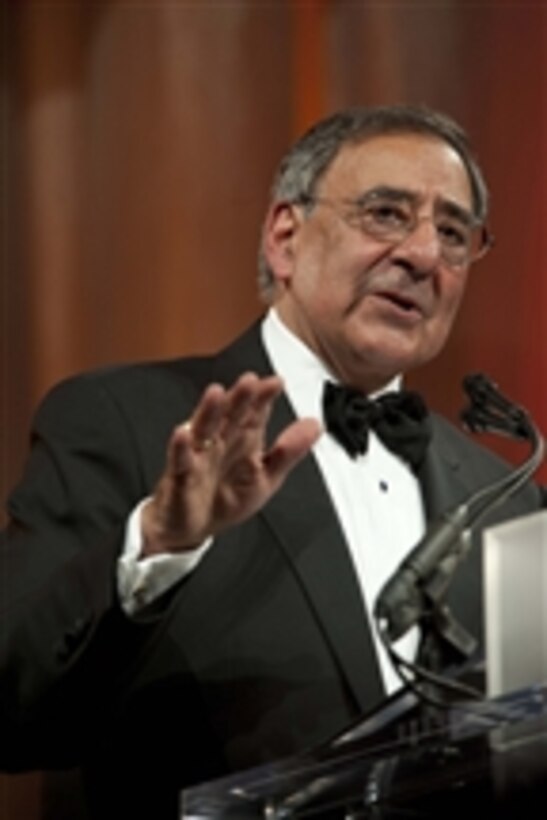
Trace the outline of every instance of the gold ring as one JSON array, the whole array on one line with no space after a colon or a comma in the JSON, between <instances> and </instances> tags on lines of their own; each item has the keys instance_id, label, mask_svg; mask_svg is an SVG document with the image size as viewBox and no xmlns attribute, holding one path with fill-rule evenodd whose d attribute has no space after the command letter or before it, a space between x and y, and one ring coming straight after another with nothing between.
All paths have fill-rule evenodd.
<instances>
[{"instance_id":1,"label":"gold ring","mask_svg":"<svg viewBox=\"0 0 547 820\"><path fill-rule=\"evenodd\" d=\"M215 441L211 438L205 438L200 440L195 440L193 444L195 450L199 452L208 451L213 445Z\"/></svg>"},{"instance_id":2,"label":"gold ring","mask_svg":"<svg viewBox=\"0 0 547 820\"><path fill-rule=\"evenodd\" d=\"M210 450L214 443L214 438L207 437L202 439L199 439L193 435L193 426L191 421L188 421L183 424L183 428L189 432L192 438L192 445L195 450L199 452Z\"/></svg>"}]
</instances>

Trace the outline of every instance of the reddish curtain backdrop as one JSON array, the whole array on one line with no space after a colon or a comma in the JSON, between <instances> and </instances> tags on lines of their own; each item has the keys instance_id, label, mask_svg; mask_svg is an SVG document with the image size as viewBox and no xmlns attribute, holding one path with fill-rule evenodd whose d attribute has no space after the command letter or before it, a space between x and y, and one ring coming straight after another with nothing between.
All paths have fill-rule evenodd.
<instances>
[{"instance_id":1,"label":"reddish curtain backdrop","mask_svg":"<svg viewBox=\"0 0 547 820\"><path fill-rule=\"evenodd\" d=\"M1 411L2 495L20 473L32 409L49 385L75 371L109 362L211 350L225 342L262 310L255 291L256 244L270 180L277 159L293 137L316 118L346 104L404 101L424 102L451 113L469 128L491 184L496 249L474 272L458 326L442 358L410 378L436 406L454 418L461 403L459 381L464 372L486 369L505 390L527 406L547 430L547 349L543 317L547 307L545 206L547 178L544 143L546 123L547 6L504 1L475 3L257 2L60 2L5 1L2 7L2 148ZM76 820L78 810L61 781L32 775L0 781L0 820Z\"/></svg>"}]
</instances>

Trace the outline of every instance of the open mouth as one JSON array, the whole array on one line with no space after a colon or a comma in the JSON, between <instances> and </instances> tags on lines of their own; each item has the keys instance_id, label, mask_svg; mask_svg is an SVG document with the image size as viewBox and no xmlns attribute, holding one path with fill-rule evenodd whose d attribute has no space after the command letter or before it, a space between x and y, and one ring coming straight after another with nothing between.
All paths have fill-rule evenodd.
<instances>
[{"instance_id":1,"label":"open mouth","mask_svg":"<svg viewBox=\"0 0 547 820\"><path fill-rule=\"evenodd\" d=\"M387 301L404 313L408 313L410 315L422 314L422 311L419 305L413 300L399 293L387 291L385 292L379 292L375 295Z\"/></svg>"}]
</instances>

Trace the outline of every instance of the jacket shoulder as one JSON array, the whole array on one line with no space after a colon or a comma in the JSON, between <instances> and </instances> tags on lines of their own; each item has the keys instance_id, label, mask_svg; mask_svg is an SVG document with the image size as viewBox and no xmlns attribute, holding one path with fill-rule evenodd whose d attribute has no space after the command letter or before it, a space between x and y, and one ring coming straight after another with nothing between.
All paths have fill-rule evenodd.
<instances>
[{"instance_id":1,"label":"jacket shoulder","mask_svg":"<svg viewBox=\"0 0 547 820\"><path fill-rule=\"evenodd\" d=\"M525 461L529 454L525 443L515 445L515 464L510 463L475 438L459 429L445 417L434 413L432 417L433 435L432 446L453 469L461 474L470 490L475 490L508 476L512 470ZM529 506L536 507L547 506L547 491L530 480L518 494L528 499Z\"/></svg>"},{"instance_id":2,"label":"jacket shoulder","mask_svg":"<svg viewBox=\"0 0 547 820\"><path fill-rule=\"evenodd\" d=\"M121 405L132 403L137 406L157 407L171 400L191 405L212 380L229 385L243 370L252 369L263 372L268 369L260 341L258 323L244 332L241 336L221 350L206 354L111 365L84 372L64 379L51 389L40 404L39 411L51 404L63 403L66 398L70 396L70 405L74 404L79 396L88 397L93 394L102 393Z\"/></svg>"}]
</instances>

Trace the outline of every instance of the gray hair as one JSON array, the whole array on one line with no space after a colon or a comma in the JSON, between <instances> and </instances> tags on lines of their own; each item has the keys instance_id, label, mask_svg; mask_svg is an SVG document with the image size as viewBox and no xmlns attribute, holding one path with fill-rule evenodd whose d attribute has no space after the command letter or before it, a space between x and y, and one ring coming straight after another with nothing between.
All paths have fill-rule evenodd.
<instances>
[{"instance_id":1,"label":"gray hair","mask_svg":"<svg viewBox=\"0 0 547 820\"><path fill-rule=\"evenodd\" d=\"M432 136L449 144L460 157L468 174L472 192L474 216L480 224L485 221L488 210L488 190L481 170L473 154L467 134L457 123L447 116L424 106L396 105L367 108L359 107L344 110L318 122L299 138L282 159L273 182L270 202L303 202L314 196L319 182L343 146L350 144L357 144L370 137L388 134L416 133ZM258 263L258 280L260 293L266 301L270 301L275 291L275 278L264 255L261 242Z\"/></svg>"}]
</instances>

